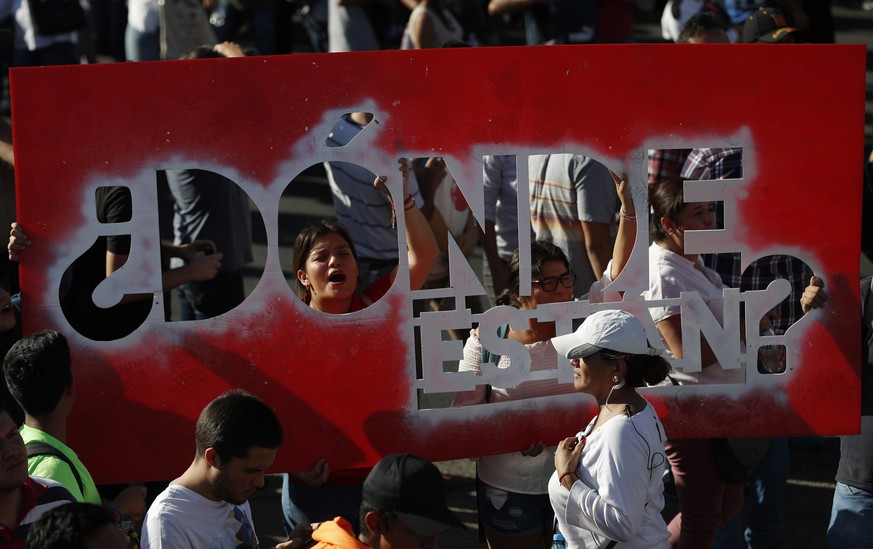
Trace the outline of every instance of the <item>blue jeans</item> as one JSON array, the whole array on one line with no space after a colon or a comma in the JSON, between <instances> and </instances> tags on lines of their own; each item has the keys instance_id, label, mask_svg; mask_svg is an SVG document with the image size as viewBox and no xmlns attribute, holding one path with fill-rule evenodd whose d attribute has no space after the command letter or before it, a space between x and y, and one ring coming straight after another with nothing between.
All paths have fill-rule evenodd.
<instances>
[{"instance_id":1,"label":"blue jeans","mask_svg":"<svg viewBox=\"0 0 873 549\"><path fill-rule=\"evenodd\" d=\"M361 501L362 486L325 486L313 488L297 485L290 482L288 473L283 475L282 505L284 526L289 533L296 524L329 521L340 515L351 524L355 532L359 531L358 518Z\"/></svg>"},{"instance_id":2,"label":"blue jeans","mask_svg":"<svg viewBox=\"0 0 873 549\"><path fill-rule=\"evenodd\" d=\"M759 465L745 491L746 509L748 526L745 531L745 539L750 549L766 549L777 546L778 540L779 519L787 485L789 462L788 439L784 437L771 438L771 451L767 458ZM715 549L739 549L741 545L740 540L743 534L741 516L738 515L717 533Z\"/></svg>"},{"instance_id":3,"label":"blue jeans","mask_svg":"<svg viewBox=\"0 0 873 549\"><path fill-rule=\"evenodd\" d=\"M832 512L827 533L829 549L873 549L873 492L837 482L833 501Z\"/></svg>"},{"instance_id":4,"label":"blue jeans","mask_svg":"<svg viewBox=\"0 0 873 549\"><path fill-rule=\"evenodd\" d=\"M125 55L127 61L153 61L160 60L160 33L159 28L152 32L141 32L128 25L125 32Z\"/></svg>"}]
</instances>

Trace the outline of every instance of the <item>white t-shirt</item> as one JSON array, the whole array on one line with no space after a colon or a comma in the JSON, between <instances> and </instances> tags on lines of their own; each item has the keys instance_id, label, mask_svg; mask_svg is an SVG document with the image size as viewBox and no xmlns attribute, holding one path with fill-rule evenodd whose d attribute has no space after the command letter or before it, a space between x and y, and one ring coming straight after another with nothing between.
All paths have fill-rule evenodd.
<instances>
[{"instance_id":1,"label":"white t-shirt","mask_svg":"<svg viewBox=\"0 0 873 549\"><path fill-rule=\"evenodd\" d=\"M420 4L411 11L401 43L401 50L421 48L437 48L442 47L444 43L450 40L459 40L463 38L463 30L460 24L451 12L445 8L440 15L436 10L426 8ZM432 23L433 32L431 44L413 44L412 31L417 21L426 15L429 17Z\"/></svg>"},{"instance_id":2,"label":"white t-shirt","mask_svg":"<svg viewBox=\"0 0 873 549\"><path fill-rule=\"evenodd\" d=\"M685 257L653 243L649 249L649 289L643 293L646 300L679 298L681 292L697 292L717 320L722 324L724 307L723 292L724 286L720 276L713 270L705 267L699 259L697 266ZM745 372L741 369L726 370L716 363L704 367L702 372L685 373L677 369L669 375L681 384L712 383L743 383ZM668 307L651 307L649 311L655 323L680 314L681 308L677 305Z\"/></svg>"},{"instance_id":3,"label":"white t-shirt","mask_svg":"<svg viewBox=\"0 0 873 549\"><path fill-rule=\"evenodd\" d=\"M478 473L481 480L490 486L499 490L525 494L546 494L548 480L554 470L554 447L544 449L538 456L524 456L518 451L480 457ZM492 387L490 402L501 402L576 393L572 383L558 383L557 379L528 380L513 388ZM531 358L531 372L546 370L558 370L558 355L550 340L526 345ZM464 349L464 358L459 365L459 371L481 374L481 344L476 332L472 330ZM476 390L455 394L454 406L485 404L485 385L478 385ZM510 367L510 357L502 356L498 364L499 369ZM497 499L503 494L493 494ZM492 493L485 496L492 497Z\"/></svg>"},{"instance_id":4,"label":"white t-shirt","mask_svg":"<svg viewBox=\"0 0 873 549\"><path fill-rule=\"evenodd\" d=\"M661 514L664 507L662 472L665 461L664 446L666 439L662 425L653 407L649 404L634 416L617 415L588 435L576 473L579 478L569 491L559 483L559 472L554 473L548 483L549 497L561 530L569 548L602 548L611 540L618 541L617 549L656 549L668 547L669 534Z\"/></svg>"},{"instance_id":5,"label":"white t-shirt","mask_svg":"<svg viewBox=\"0 0 873 549\"><path fill-rule=\"evenodd\" d=\"M142 533L141 549L180 549L184 548L199 549L233 549L257 546L257 541L251 516L251 511L248 501L238 506L222 501L218 502L207 499L192 490L176 484L171 484L154 501L147 512ZM255 545L245 542L245 525L247 520Z\"/></svg>"}]
</instances>

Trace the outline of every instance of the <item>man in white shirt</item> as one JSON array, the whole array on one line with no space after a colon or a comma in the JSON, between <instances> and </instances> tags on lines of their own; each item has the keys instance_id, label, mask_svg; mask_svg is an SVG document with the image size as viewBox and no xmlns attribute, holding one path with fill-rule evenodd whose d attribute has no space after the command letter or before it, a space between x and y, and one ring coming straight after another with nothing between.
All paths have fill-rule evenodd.
<instances>
[{"instance_id":1,"label":"man in white shirt","mask_svg":"<svg viewBox=\"0 0 873 549\"><path fill-rule=\"evenodd\" d=\"M142 549L183 548L257 549L258 543L251 517L251 511L248 500L264 483L266 469L272 465L283 437L281 426L273 411L258 398L241 390L231 390L221 395L204 408L196 424L196 456L189 468L156 498L146 515L142 536ZM278 545L277 549L302 548L303 541L292 531L292 540Z\"/></svg>"}]
</instances>

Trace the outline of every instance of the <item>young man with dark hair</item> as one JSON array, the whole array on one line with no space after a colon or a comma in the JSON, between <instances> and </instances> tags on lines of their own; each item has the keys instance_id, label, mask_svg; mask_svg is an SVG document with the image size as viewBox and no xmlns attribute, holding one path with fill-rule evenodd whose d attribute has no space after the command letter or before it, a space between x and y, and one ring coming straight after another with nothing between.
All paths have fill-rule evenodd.
<instances>
[{"instance_id":1,"label":"young man with dark hair","mask_svg":"<svg viewBox=\"0 0 873 549\"><path fill-rule=\"evenodd\" d=\"M264 484L265 472L272 464L283 439L281 426L273 411L255 396L240 390L231 390L219 396L203 409L195 428L196 454L188 469L156 498L147 513L142 535L142 549L198 549L207 547L216 549L257 548L258 544L251 518L251 510L247 500ZM302 547L302 539L295 539L277 546L284 549ZM307 527L299 528L301 535Z\"/></svg>"},{"instance_id":2,"label":"young man with dark hair","mask_svg":"<svg viewBox=\"0 0 873 549\"><path fill-rule=\"evenodd\" d=\"M27 549L128 549L131 545L115 524L114 516L108 509L89 503L73 503L50 510L32 525L27 536Z\"/></svg>"},{"instance_id":3,"label":"young man with dark hair","mask_svg":"<svg viewBox=\"0 0 873 549\"><path fill-rule=\"evenodd\" d=\"M103 501L89 472L77 455L66 443L67 419L75 401L75 383L72 371L70 351L65 336L53 330L43 330L17 341L8 352L3 363L4 375L10 392L25 412L25 421L19 430L27 449L27 468L30 474L54 480L67 488L77 501L103 505ZM146 489L142 486L131 486L123 490L108 506L116 516L116 521L126 529L145 514Z\"/></svg>"},{"instance_id":4,"label":"young man with dark hair","mask_svg":"<svg viewBox=\"0 0 873 549\"><path fill-rule=\"evenodd\" d=\"M0 546L22 549L26 548L26 539L30 525L43 514L55 507L75 501L73 497L62 485L50 480L29 476L27 470L27 456L24 442L15 423L7 412L4 403L0 400Z\"/></svg>"},{"instance_id":5,"label":"young man with dark hair","mask_svg":"<svg viewBox=\"0 0 873 549\"><path fill-rule=\"evenodd\" d=\"M345 549L389 548L396 549L420 549L438 547L438 535L455 526L464 527L462 523L447 506L442 475L433 463L409 454L386 456L375 465L364 482L360 512L361 532L356 538L348 522L339 517L331 521L321 523L312 534L312 538L318 542L316 549L340 548Z\"/></svg>"}]
</instances>

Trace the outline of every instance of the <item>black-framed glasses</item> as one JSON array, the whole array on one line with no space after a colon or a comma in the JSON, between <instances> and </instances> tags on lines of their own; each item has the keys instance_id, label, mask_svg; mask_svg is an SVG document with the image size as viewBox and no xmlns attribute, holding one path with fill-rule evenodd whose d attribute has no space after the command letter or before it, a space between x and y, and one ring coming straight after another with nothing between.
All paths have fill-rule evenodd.
<instances>
[{"instance_id":1,"label":"black-framed glasses","mask_svg":"<svg viewBox=\"0 0 873 549\"><path fill-rule=\"evenodd\" d=\"M572 271L568 271L559 277L545 277L540 279L532 280L532 283L539 285L544 291L549 292L555 291L559 282L565 288L571 288L574 286L576 279L576 275Z\"/></svg>"}]
</instances>

